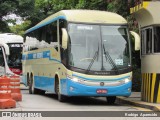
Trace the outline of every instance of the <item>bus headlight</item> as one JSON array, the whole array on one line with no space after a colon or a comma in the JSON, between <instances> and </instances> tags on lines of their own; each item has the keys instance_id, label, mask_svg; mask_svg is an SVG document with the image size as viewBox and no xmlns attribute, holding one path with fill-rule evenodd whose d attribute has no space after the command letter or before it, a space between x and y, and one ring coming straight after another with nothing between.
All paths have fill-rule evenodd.
<instances>
[{"instance_id":1,"label":"bus headlight","mask_svg":"<svg viewBox=\"0 0 160 120\"><path fill-rule=\"evenodd\" d=\"M78 78L73 76L67 75L67 78L75 82L81 83L82 84L85 80Z\"/></svg>"},{"instance_id":2,"label":"bus headlight","mask_svg":"<svg viewBox=\"0 0 160 120\"><path fill-rule=\"evenodd\" d=\"M125 78L124 80L120 81L125 84L131 81L131 78L129 77L130 78Z\"/></svg>"},{"instance_id":3,"label":"bus headlight","mask_svg":"<svg viewBox=\"0 0 160 120\"><path fill-rule=\"evenodd\" d=\"M128 78L125 78L124 81L126 83L130 82L132 80Z\"/></svg>"}]
</instances>

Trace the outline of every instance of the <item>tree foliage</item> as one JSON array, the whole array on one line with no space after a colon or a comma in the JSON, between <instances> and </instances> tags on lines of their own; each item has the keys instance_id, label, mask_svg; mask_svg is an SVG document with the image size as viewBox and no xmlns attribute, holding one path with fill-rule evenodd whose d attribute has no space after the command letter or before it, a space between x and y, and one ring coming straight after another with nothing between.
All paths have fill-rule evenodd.
<instances>
[{"instance_id":1,"label":"tree foliage","mask_svg":"<svg viewBox=\"0 0 160 120\"><path fill-rule=\"evenodd\" d=\"M27 21L25 21L20 25L15 25L10 27L10 29L13 33L23 36L26 29L28 29L29 25L30 27L31 21L25 20Z\"/></svg>"},{"instance_id":2,"label":"tree foliage","mask_svg":"<svg viewBox=\"0 0 160 120\"><path fill-rule=\"evenodd\" d=\"M108 7L107 5L107 10L113 12L117 13L123 16L123 17L127 17L129 14L129 10L128 1L126 0L112 0L112 2L109 2Z\"/></svg>"},{"instance_id":3,"label":"tree foliage","mask_svg":"<svg viewBox=\"0 0 160 120\"><path fill-rule=\"evenodd\" d=\"M0 29L0 32L10 32L10 30L8 26L7 21L3 20L3 17L10 14L14 14L13 13L17 15L22 17L26 17L30 15L30 13L33 13L31 12L34 8L34 0L0 0L0 26L4 26L2 27L4 28Z\"/></svg>"},{"instance_id":4,"label":"tree foliage","mask_svg":"<svg viewBox=\"0 0 160 120\"><path fill-rule=\"evenodd\" d=\"M36 24L40 21L48 16L61 10L74 9L90 9L95 10L93 9L100 10L107 10L107 1L105 0L64 0L66 1L62 0L35 0L35 5L33 14L30 14L29 20L33 21L32 22L32 26Z\"/></svg>"},{"instance_id":5,"label":"tree foliage","mask_svg":"<svg viewBox=\"0 0 160 120\"><path fill-rule=\"evenodd\" d=\"M14 13L17 15L22 16L20 17L25 17L29 15L32 9L33 11L34 7L34 0L1 0L0 3L0 19L1 19L5 16L9 14Z\"/></svg>"}]
</instances>

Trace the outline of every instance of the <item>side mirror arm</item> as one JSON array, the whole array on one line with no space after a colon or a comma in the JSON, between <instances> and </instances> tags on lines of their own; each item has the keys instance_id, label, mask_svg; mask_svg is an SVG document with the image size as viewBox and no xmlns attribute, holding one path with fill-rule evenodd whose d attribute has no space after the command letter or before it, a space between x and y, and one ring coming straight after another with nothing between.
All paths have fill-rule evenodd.
<instances>
[{"instance_id":1,"label":"side mirror arm","mask_svg":"<svg viewBox=\"0 0 160 120\"><path fill-rule=\"evenodd\" d=\"M0 45L4 47L6 55L10 55L10 53L9 46L5 43L0 43Z\"/></svg>"}]
</instances>

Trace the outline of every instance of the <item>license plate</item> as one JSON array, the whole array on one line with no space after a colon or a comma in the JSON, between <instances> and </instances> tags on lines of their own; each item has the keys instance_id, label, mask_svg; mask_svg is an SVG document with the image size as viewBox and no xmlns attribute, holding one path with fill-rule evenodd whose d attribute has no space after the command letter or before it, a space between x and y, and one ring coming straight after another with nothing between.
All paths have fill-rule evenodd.
<instances>
[{"instance_id":1,"label":"license plate","mask_svg":"<svg viewBox=\"0 0 160 120\"><path fill-rule=\"evenodd\" d=\"M107 90L105 89L97 89L96 93L99 94L106 94L107 92Z\"/></svg>"}]
</instances>

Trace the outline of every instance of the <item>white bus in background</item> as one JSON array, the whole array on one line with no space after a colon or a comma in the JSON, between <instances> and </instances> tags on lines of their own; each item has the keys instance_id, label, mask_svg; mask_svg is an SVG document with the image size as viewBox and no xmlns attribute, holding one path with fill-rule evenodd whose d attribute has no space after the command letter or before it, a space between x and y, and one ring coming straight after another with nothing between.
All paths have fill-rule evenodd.
<instances>
[{"instance_id":1,"label":"white bus in background","mask_svg":"<svg viewBox=\"0 0 160 120\"><path fill-rule=\"evenodd\" d=\"M8 54L9 56L9 47L2 43L0 43L0 76L7 75L7 74L11 75L14 73L12 72L11 71L8 66L6 57L7 57Z\"/></svg>"},{"instance_id":2,"label":"white bus in background","mask_svg":"<svg viewBox=\"0 0 160 120\"><path fill-rule=\"evenodd\" d=\"M3 46L6 57L6 62L7 62L5 66L5 68L9 68L6 72L10 74L22 75L22 61L21 63L22 55L23 41L23 37L19 36L21 35L16 35L12 33L2 33L4 34L0 34L0 38L1 50ZM5 52L9 51L8 52L8 53ZM11 72L8 72L9 71Z\"/></svg>"}]
</instances>

